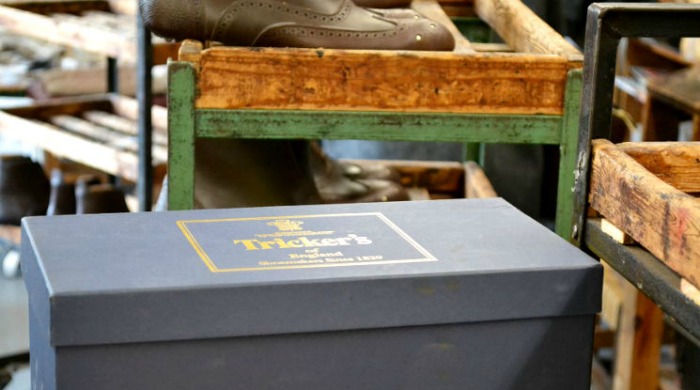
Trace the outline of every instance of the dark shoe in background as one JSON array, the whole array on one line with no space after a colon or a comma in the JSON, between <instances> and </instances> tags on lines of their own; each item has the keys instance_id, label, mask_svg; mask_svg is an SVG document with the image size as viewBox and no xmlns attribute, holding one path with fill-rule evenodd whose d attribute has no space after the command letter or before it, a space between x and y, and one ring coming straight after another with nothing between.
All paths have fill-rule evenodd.
<instances>
[{"instance_id":1,"label":"dark shoe in background","mask_svg":"<svg viewBox=\"0 0 700 390\"><path fill-rule=\"evenodd\" d=\"M89 175L84 177L79 177L75 186L76 210L76 214L92 214L129 212L125 199L125 195L123 191L111 184L94 183L93 176Z\"/></svg>"},{"instance_id":2,"label":"dark shoe in background","mask_svg":"<svg viewBox=\"0 0 700 390\"><path fill-rule=\"evenodd\" d=\"M449 51L454 49L454 38L444 26L425 18L383 18L369 10L356 5L350 0L259 0L252 2L237 0L139 0L140 12L146 26L157 35L178 40L191 39L220 42L225 45L236 46L285 47L346 49L403 50L440 50Z\"/></svg>"},{"instance_id":3,"label":"dark shoe in background","mask_svg":"<svg viewBox=\"0 0 700 390\"><path fill-rule=\"evenodd\" d=\"M365 165L338 162L325 154L318 144L312 142L311 167L318 190L324 203L355 203L409 200L408 192L395 180L399 179L398 172L378 164L369 163Z\"/></svg>"},{"instance_id":4,"label":"dark shoe in background","mask_svg":"<svg viewBox=\"0 0 700 390\"><path fill-rule=\"evenodd\" d=\"M80 182L82 187L97 185L103 182L97 174L84 174L78 175L74 173L65 173L56 167L51 174L51 193L50 200L47 212L48 216L61 215L69 215L77 213L76 183Z\"/></svg>"},{"instance_id":5,"label":"dark shoe in background","mask_svg":"<svg viewBox=\"0 0 700 390\"><path fill-rule=\"evenodd\" d=\"M66 180L64 173L59 169L52 169L50 182L51 184L51 191L47 215L51 216L56 215L64 215L75 214L76 212L75 183Z\"/></svg>"},{"instance_id":6,"label":"dark shoe in background","mask_svg":"<svg viewBox=\"0 0 700 390\"><path fill-rule=\"evenodd\" d=\"M50 192L50 185L41 165L24 156L9 155L0 157L0 224L19 225L22 218L26 216L45 215L48 207Z\"/></svg>"},{"instance_id":7,"label":"dark shoe in background","mask_svg":"<svg viewBox=\"0 0 700 390\"><path fill-rule=\"evenodd\" d=\"M198 139L195 149L195 201L199 208L208 208L262 207L269 206L318 204L322 202L317 190L309 163L309 141L297 140Z\"/></svg>"}]
</instances>

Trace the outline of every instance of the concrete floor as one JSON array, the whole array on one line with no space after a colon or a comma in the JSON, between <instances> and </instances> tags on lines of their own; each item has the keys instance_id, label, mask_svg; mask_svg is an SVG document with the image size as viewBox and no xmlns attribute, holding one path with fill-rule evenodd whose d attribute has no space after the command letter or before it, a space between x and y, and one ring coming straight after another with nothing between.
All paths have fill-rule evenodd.
<instances>
[{"instance_id":1,"label":"concrete floor","mask_svg":"<svg viewBox=\"0 0 700 390\"><path fill-rule=\"evenodd\" d=\"M27 294L23 281L19 278L15 279L10 279L0 276L0 359L9 357L15 355L27 353L29 349L28 311Z\"/></svg>"}]
</instances>

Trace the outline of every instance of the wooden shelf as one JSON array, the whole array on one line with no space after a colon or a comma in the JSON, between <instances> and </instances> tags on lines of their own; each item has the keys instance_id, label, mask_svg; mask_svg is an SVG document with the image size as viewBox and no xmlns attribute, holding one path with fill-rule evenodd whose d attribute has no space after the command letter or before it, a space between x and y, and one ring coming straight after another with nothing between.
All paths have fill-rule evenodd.
<instances>
[{"instance_id":1,"label":"wooden shelf","mask_svg":"<svg viewBox=\"0 0 700 390\"><path fill-rule=\"evenodd\" d=\"M41 104L10 109L0 112L0 135L32 144L53 154L135 182L138 178L137 133L136 135L138 106L136 100L116 95L95 95L87 97L49 100ZM167 163L167 147L164 143L167 138L167 110L162 107L153 107L154 140L153 155L153 166L163 165Z\"/></svg>"},{"instance_id":2,"label":"wooden shelf","mask_svg":"<svg viewBox=\"0 0 700 390\"><path fill-rule=\"evenodd\" d=\"M130 63L137 62L136 15L120 14L119 7L113 7L108 1L86 0L58 1L0 0L0 25L10 31L25 35L103 55ZM154 38L153 50L154 64L165 64L168 58L176 58L179 45L175 43L168 43L159 38Z\"/></svg>"},{"instance_id":3,"label":"wooden shelf","mask_svg":"<svg viewBox=\"0 0 700 390\"><path fill-rule=\"evenodd\" d=\"M700 201L695 197L700 191L700 143L658 142L613 144L606 140L594 140L591 168L590 201L591 207L661 260L669 267L697 287L700 283Z\"/></svg>"}]
</instances>

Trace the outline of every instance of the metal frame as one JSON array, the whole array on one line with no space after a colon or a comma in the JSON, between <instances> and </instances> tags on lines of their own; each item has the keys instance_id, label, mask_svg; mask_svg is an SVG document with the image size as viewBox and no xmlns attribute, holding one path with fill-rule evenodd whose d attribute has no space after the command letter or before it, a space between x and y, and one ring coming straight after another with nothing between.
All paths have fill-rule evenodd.
<instances>
[{"instance_id":1,"label":"metal frame","mask_svg":"<svg viewBox=\"0 0 700 390\"><path fill-rule=\"evenodd\" d=\"M150 211L153 200L152 137L152 113L151 109L153 100L152 89L152 82L153 52L151 32L145 26L141 17L137 15L137 59L136 63L137 71L137 83L136 92L138 104L138 171L137 194L139 202L139 211ZM119 77L118 62L116 58L107 57L107 89L109 93L119 93ZM115 176L114 180L119 180Z\"/></svg>"},{"instance_id":2,"label":"metal frame","mask_svg":"<svg viewBox=\"0 0 700 390\"><path fill-rule=\"evenodd\" d=\"M603 259L653 301L679 325L687 330L696 343L700 337L700 311L697 304L693 303L678 290L679 278L658 259L644 250L626 247L613 241L604 235L595 221L589 221L584 225L589 174L590 148L592 138L609 138L618 43L622 37L658 37L671 38L700 36L700 6L691 4L621 3L592 4L588 9L584 55L584 82L579 137L576 189L574 211L579 218L576 225L577 239L583 237L583 247L590 250Z\"/></svg>"},{"instance_id":3,"label":"metal frame","mask_svg":"<svg viewBox=\"0 0 700 390\"><path fill-rule=\"evenodd\" d=\"M573 190L576 155L582 74L580 68L568 72L563 115L448 114L389 112L368 112L356 111L346 112L324 111L195 109L196 73L190 62L170 62L169 67L169 83L168 92L169 154L168 193L170 210L192 209L194 205L194 146L196 138L319 139L354 139L396 141L438 141L494 143L550 144L559 145L561 151L556 226L557 233L566 238L571 237L576 216L573 212Z\"/></svg>"},{"instance_id":4,"label":"metal frame","mask_svg":"<svg viewBox=\"0 0 700 390\"><path fill-rule=\"evenodd\" d=\"M139 204L139 211L150 211L153 200L153 179L152 156L152 107L153 103L152 92L152 81L153 51L151 39L151 33L145 26L141 17L137 15L137 49L138 53L137 62L137 98L139 110L138 121L138 159L139 163L137 189Z\"/></svg>"}]
</instances>

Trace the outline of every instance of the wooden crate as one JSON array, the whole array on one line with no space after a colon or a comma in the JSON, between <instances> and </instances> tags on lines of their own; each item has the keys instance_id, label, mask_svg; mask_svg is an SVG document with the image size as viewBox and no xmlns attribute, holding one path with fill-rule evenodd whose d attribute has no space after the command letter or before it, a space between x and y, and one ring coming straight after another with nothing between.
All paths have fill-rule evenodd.
<instances>
[{"instance_id":1,"label":"wooden crate","mask_svg":"<svg viewBox=\"0 0 700 390\"><path fill-rule=\"evenodd\" d=\"M63 157L110 174L135 182L138 175L137 141L136 141L138 105L137 100L115 95L95 95L89 97L56 99L29 106L10 109L0 112L0 135L32 144L58 157ZM154 136L153 159L154 166L163 165L167 162L167 113L164 107L153 107Z\"/></svg>"},{"instance_id":2,"label":"wooden crate","mask_svg":"<svg viewBox=\"0 0 700 390\"><path fill-rule=\"evenodd\" d=\"M661 260L669 267L696 286L700 286L700 201L697 197L700 192L700 142L657 142L613 144L606 140L594 140L592 145L593 153L591 173L591 183L589 199L591 207Z\"/></svg>"},{"instance_id":3,"label":"wooden crate","mask_svg":"<svg viewBox=\"0 0 700 390\"><path fill-rule=\"evenodd\" d=\"M461 163L457 162L435 161L382 160L374 160L370 162L381 164L394 169L399 173L401 185L408 190L412 200L468 198L488 198L497 197L496 193L481 167L474 162ZM341 160L346 162L363 164L369 162L360 160Z\"/></svg>"},{"instance_id":4,"label":"wooden crate","mask_svg":"<svg viewBox=\"0 0 700 390\"><path fill-rule=\"evenodd\" d=\"M503 38L507 45L477 45L464 38L439 4L432 0L413 0L413 8L450 29L458 45L452 52L355 50L283 48L205 47L201 42L187 41L182 44L178 61L169 63L169 85L171 152L169 179L169 206L172 210L193 208L193 141L197 138L320 139L357 139L391 141L425 141L544 144L559 145L561 152L557 209L557 233L569 240L578 240L571 187L575 187L581 81L582 54L518 0L474 0L475 13Z\"/></svg>"},{"instance_id":5,"label":"wooden crate","mask_svg":"<svg viewBox=\"0 0 700 390\"><path fill-rule=\"evenodd\" d=\"M132 7L123 7L121 1L93 0L0 0L0 25L10 31L104 55L124 61L134 63L137 57L136 22ZM179 45L175 43L166 43L162 38L153 37L154 64L165 64L168 58L176 58Z\"/></svg>"},{"instance_id":6,"label":"wooden crate","mask_svg":"<svg viewBox=\"0 0 700 390\"><path fill-rule=\"evenodd\" d=\"M494 52L494 45L472 44L460 34L437 2L424 0L415 0L411 7L448 27L456 38L457 46L453 52L390 51L216 47L205 50L197 42L187 41L180 52L180 60L192 62L198 70L196 108L221 109L254 108L258 109L351 110L562 115L568 71L582 68L582 54L518 0L476 0L473 7L481 19L493 27L509 46L497 45L502 51Z\"/></svg>"}]
</instances>

